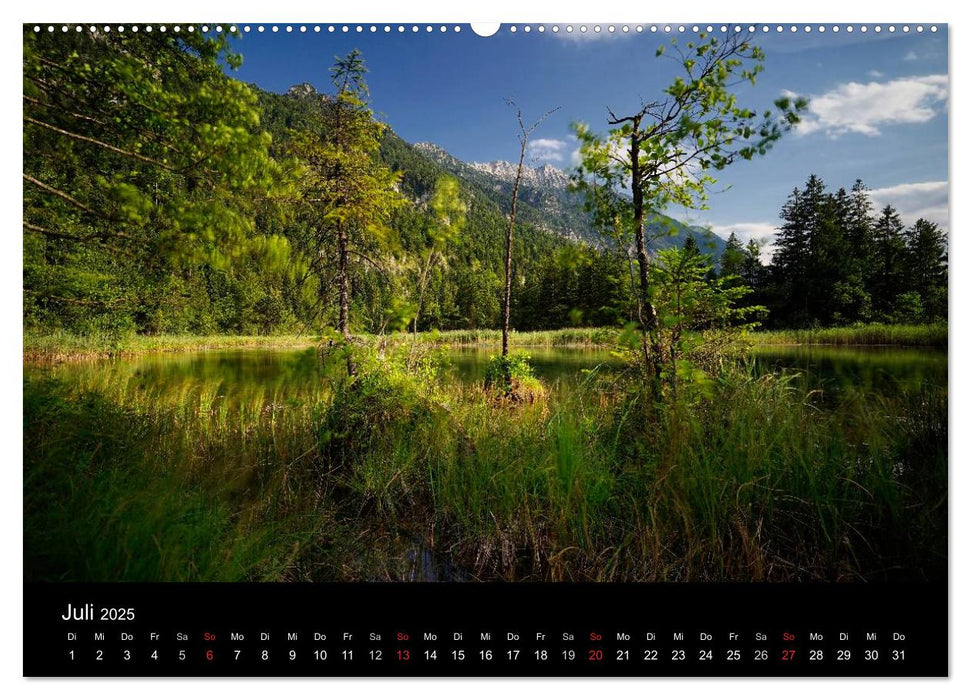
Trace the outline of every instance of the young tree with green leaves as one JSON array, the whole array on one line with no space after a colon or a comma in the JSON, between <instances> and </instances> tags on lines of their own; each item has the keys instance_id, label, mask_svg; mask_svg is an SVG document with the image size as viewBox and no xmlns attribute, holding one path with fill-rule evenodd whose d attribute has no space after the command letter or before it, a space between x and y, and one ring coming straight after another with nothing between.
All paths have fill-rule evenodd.
<instances>
[{"instance_id":1,"label":"young tree with green leaves","mask_svg":"<svg viewBox=\"0 0 971 700\"><path fill-rule=\"evenodd\" d=\"M426 290L430 275L434 268L444 263L448 249L455 244L466 222L467 207L460 197L460 189L458 180L451 176L443 176L437 182L429 202L430 222L427 232L428 244L419 263L415 312L413 323L413 334L417 338L419 319L423 310Z\"/></svg>"},{"instance_id":2,"label":"young tree with green leaves","mask_svg":"<svg viewBox=\"0 0 971 700\"><path fill-rule=\"evenodd\" d=\"M782 97L774 103L777 111L767 110L761 113L739 106L732 88L740 82L754 82L763 68L764 54L745 34L733 33L724 38L701 36L701 42L688 42L682 50L673 39L673 54L682 73L665 89L663 98L643 104L631 114L618 114L608 109L609 132L603 137L581 123L574 126L580 144L581 163L575 175L576 186L594 200L594 206L627 207L623 201L604 193L626 190L630 193L629 209L638 269L637 305L642 341L643 366L656 379L661 379L663 355L658 336L658 313L651 296L650 263L644 225L648 216L661 214L670 204L694 208L703 204L708 186L715 182L712 172L723 169L739 159L747 160L763 153L799 120L798 113L807 106L805 100ZM657 52L659 57L665 54L663 45Z\"/></svg>"},{"instance_id":3,"label":"young tree with green leaves","mask_svg":"<svg viewBox=\"0 0 971 700\"><path fill-rule=\"evenodd\" d=\"M270 137L261 130L256 93L224 73L224 64L237 68L240 58L230 50L228 32L214 36L197 33L122 34L87 30L62 34L25 32L23 58L24 206L23 210L25 313L43 322L82 321L112 316L150 319L160 310L170 278L190 278L197 270L225 270L245 256L266 254L270 261L287 259L287 240L280 236L257 236L253 220L258 201L279 192L281 171L268 152Z\"/></svg>"},{"instance_id":4,"label":"young tree with green leaves","mask_svg":"<svg viewBox=\"0 0 971 700\"><path fill-rule=\"evenodd\" d=\"M346 343L351 339L350 324L352 257L380 269L379 257L385 234L384 226L394 209L404 202L397 189L399 175L383 164L378 157L382 135L386 127L375 118L369 104L369 91L364 78L367 70L360 52L356 49L338 59L330 70L334 95L316 95L322 115L318 130L295 132L289 144L289 154L303 164L301 201L311 225L309 258L319 280L321 305L326 298L329 282L327 269L333 265L338 309L337 330ZM354 372L353 364L349 362L349 371Z\"/></svg>"},{"instance_id":5,"label":"young tree with green leaves","mask_svg":"<svg viewBox=\"0 0 971 700\"><path fill-rule=\"evenodd\" d=\"M651 270L654 288L653 301L658 313L656 340L661 350L661 366L664 379L676 394L680 382L705 382L711 373L717 371L725 350L738 340L742 331L756 327L758 315L767 310L759 305L743 306L741 301L753 290L732 274L713 278L710 258L685 246L681 248L667 248L657 252Z\"/></svg>"}]
</instances>

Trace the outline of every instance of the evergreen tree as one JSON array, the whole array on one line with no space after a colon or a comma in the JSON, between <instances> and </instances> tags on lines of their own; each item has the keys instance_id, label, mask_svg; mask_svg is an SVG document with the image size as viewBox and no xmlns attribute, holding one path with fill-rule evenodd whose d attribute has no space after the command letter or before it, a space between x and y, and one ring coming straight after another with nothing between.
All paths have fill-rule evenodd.
<instances>
[{"instance_id":1,"label":"evergreen tree","mask_svg":"<svg viewBox=\"0 0 971 700\"><path fill-rule=\"evenodd\" d=\"M746 284L743 274L746 258L746 252L734 230L727 240L725 249L719 261L719 276L727 281L728 285Z\"/></svg>"},{"instance_id":2,"label":"evergreen tree","mask_svg":"<svg viewBox=\"0 0 971 700\"><path fill-rule=\"evenodd\" d=\"M762 252L762 247L758 241L753 238L746 245L744 249L744 258L742 264L740 273L748 285L753 286L763 286L765 282L765 274L766 270L761 258Z\"/></svg>"},{"instance_id":3,"label":"evergreen tree","mask_svg":"<svg viewBox=\"0 0 971 700\"><path fill-rule=\"evenodd\" d=\"M369 93L365 80L366 68L359 52L354 50L346 56L337 59L330 72L335 91L333 95L314 95L322 116L319 131L302 131L293 135L288 152L304 166L301 202L310 227L307 253L318 279L321 308L328 293L328 268L333 265L333 282L337 289L338 322L337 329L346 342L350 340L350 314L352 290L352 258L378 269L386 223L394 209L403 203L397 188L399 176L377 158L385 125L375 119L368 103Z\"/></svg>"},{"instance_id":4,"label":"evergreen tree","mask_svg":"<svg viewBox=\"0 0 971 700\"><path fill-rule=\"evenodd\" d=\"M907 243L903 233L904 229L899 216L892 205L886 205L874 225L873 231L874 243L874 263L869 282L869 288L875 311L885 321L899 320L901 310L898 305L901 295L907 292Z\"/></svg>"},{"instance_id":5,"label":"evergreen tree","mask_svg":"<svg viewBox=\"0 0 971 700\"><path fill-rule=\"evenodd\" d=\"M682 248L686 256L690 257L699 256L701 255L701 251L694 237L690 235L685 238Z\"/></svg>"},{"instance_id":6,"label":"evergreen tree","mask_svg":"<svg viewBox=\"0 0 971 700\"><path fill-rule=\"evenodd\" d=\"M911 281L910 288L919 295L926 321L932 322L947 319L948 261L946 234L935 224L922 218L916 221L905 233L907 248L907 270Z\"/></svg>"},{"instance_id":7,"label":"evergreen tree","mask_svg":"<svg viewBox=\"0 0 971 700\"><path fill-rule=\"evenodd\" d=\"M795 189L784 204L780 214L783 224L776 239L776 249L773 256L772 273L776 283L776 294L782 299L776 310L784 322L801 326L810 325L817 315L817 302L814 275L814 264L818 259L819 242L822 236L823 208L825 189L823 181L814 174L809 177L803 190Z\"/></svg>"}]
</instances>

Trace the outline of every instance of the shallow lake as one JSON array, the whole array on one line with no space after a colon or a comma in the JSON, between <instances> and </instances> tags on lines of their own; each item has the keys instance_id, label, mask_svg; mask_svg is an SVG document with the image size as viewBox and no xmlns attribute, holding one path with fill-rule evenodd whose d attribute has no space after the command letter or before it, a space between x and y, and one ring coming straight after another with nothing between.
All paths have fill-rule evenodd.
<instances>
[{"instance_id":1,"label":"shallow lake","mask_svg":"<svg viewBox=\"0 0 971 700\"><path fill-rule=\"evenodd\" d=\"M88 388L128 385L149 396L170 397L188 392L230 402L262 395L273 401L297 398L324 380L321 364L314 348L301 349L241 349L180 353L161 353L126 359L66 363L48 367L24 366L25 375L34 379L45 375ZM888 394L903 388L914 389L920 386L947 386L947 354L945 349L917 348L804 346L761 346L753 350L750 358L758 372L787 370L799 373L801 385L835 395L849 389ZM552 348L526 348L537 376L558 391L571 391L591 370L608 371L621 368L621 362L605 349ZM482 381L488 361L499 349L462 347L449 350L450 371L455 378L472 384Z\"/></svg>"}]
</instances>

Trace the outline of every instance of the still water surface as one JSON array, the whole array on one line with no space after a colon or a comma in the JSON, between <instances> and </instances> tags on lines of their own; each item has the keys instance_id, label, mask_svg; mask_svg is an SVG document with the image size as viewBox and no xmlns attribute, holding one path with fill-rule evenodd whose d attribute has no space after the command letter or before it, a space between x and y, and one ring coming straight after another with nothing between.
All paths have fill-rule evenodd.
<instances>
[{"instance_id":1,"label":"still water surface","mask_svg":"<svg viewBox=\"0 0 971 700\"><path fill-rule=\"evenodd\" d=\"M71 384L92 387L123 383L160 396L195 389L230 402L259 392L267 396L298 398L325 378L314 348L300 350L242 349L199 352L157 354L125 359L60 364L52 367L24 367L28 377L51 376ZM804 386L835 394L851 389L890 394L902 388L914 389L924 386L947 386L947 351L940 349L914 348L799 346L761 346L752 351L751 360L759 372L786 370L799 373ZM570 392L592 370L608 371L621 369L622 363L606 349L530 348L526 350L537 376L561 392ZM457 380L472 383L483 381L488 360L498 351L494 348L454 348L448 352L449 370Z\"/></svg>"}]
</instances>

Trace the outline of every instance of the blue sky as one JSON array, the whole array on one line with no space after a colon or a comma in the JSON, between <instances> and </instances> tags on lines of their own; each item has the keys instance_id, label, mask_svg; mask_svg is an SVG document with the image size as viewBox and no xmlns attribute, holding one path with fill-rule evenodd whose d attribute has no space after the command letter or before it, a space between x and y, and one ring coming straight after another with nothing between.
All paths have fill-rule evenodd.
<instances>
[{"instance_id":1,"label":"blue sky","mask_svg":"<svg viewBox=\"0 0 971 700\"><path fill-rule=\"evenodd\" d=\"M674 60L655 57L656 46L670 40L661 33L614 33L544 32L503 29L491 38L478 37L464 24L459 32L396 31L361 31L305 31L256 33L255 27L235 44L245 59L236 77L277 93L301 81L329 90L328 71L334 56L358 47L365 56L374 109L408 142L431 141L464 161L514 160L518 154L517 125L504 97L515 98L527 117L560 108L533 136L532 165L548 162L568 170L576 147L570 131L570 122L581 121L605 130L607 106L620 113L659 96L679 71ZM810 112L798 130L785 136L768 155L721 171L705 211L669 211L682 220L707 225L726 237L731 229L746 237L768 238L778 223L778 211L789 192L815 172L833 189L864 179L878 204L895 203L907 224L922 215L947 227L948 166L947 109L947 35L943 26L936 32L848 32L776 33L774 25L769 33L757 32L757 42L766 52L766 66L756 85L739 90L740 104L762 110L786 90L810 98ZM687 32L677 36L682 43L696 37Z\"/></svg>"}]
</instances>

